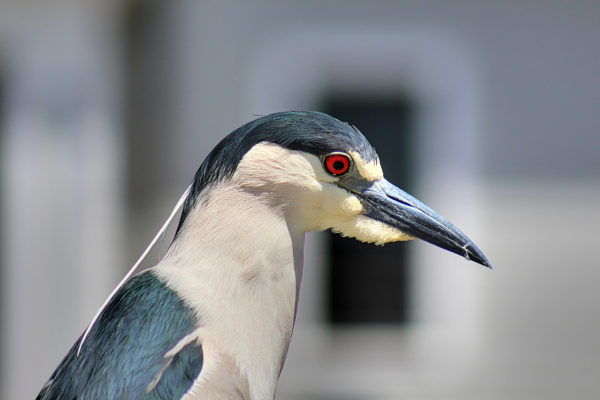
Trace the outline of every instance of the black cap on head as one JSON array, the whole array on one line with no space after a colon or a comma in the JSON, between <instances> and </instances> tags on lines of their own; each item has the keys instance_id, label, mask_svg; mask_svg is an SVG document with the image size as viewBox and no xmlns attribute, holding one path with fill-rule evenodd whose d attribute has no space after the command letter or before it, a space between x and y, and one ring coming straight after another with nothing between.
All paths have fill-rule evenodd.
<instances>
[{"instance_id":1,"label":"black cap on head","mask_svg":"<svg viewBox=\"0 0 600 400\"><path fill-rule=\"evenodd\" d=\"M193 181L192 190L185 203L177 231L178 232L189 212L194 206L202 190L214 183L231 177L234 173L243 156L255 145L262 142L273 143L289 149L302 151L319 156L335 151L356 152L366 161L373 161L377 159L377 153L357 128L321 112L311 111L289 111L271 114L251 121L230 133L210 152L198 170Z\"/></svg>"}]
</instances>

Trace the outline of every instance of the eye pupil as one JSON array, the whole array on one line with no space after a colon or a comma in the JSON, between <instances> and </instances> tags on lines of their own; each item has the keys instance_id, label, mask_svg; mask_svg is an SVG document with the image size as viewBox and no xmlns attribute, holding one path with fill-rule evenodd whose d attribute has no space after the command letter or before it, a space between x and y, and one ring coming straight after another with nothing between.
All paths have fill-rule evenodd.
<instances>
[{"instance_id":1,"label":"eye pupil","mask_svg":"<svg viewBox=\"0 0 600 400\"><path fill-rule=\"evenodd\" d=\"M344 174L349 170L350 164L350 158L346 154L340 153L334 153L327 156L324 161L324 165L327 171L334 176L338 176Z\"/></svg>"}]
</instances>

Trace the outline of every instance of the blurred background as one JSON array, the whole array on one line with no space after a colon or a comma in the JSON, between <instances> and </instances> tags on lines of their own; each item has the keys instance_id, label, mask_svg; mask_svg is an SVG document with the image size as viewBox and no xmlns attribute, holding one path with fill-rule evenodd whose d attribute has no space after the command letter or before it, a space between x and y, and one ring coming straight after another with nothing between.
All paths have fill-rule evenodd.
<instances>
[{"instance_id":1,"label":"blurred background","mask_svg":"<svg viewBox=\"0 0 600 400\"><path fill-rule=\"evenodd\" d=\"M424 243L400 243L374 249L322 232L307 237L304 278L298 321L276 398L284 400L449 399L597 399L600 394L600 234L600 4L596 1L439 0L367 1L230 1L2 0L0 7L0 398L33 399L110 291L149 242L211 148L230 131L258 115L289 109L312 109L328 112L359 127L376 147L388 179L425 201L461 228L483 249L495 268L491 271ZM148 260L148 267L161 257L158 250Z\"/></svg>"}]
</instances>

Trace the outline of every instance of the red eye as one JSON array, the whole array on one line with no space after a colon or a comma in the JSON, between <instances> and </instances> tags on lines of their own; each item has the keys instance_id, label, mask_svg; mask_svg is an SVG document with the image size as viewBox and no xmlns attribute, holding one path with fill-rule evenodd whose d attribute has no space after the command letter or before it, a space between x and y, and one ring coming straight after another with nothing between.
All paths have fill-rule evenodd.
<instances>
[{"instance_id":1,"label":"red eye","mask_svg":"<svg viewBox=\"0 0 600 400\"><path fill-rule=\"evenodd\" d=\"M350 159L348 155L338 153L334 153L326 157L324 163L327 171L331 174L335 176L343 175L349 170L350 164Z\"/></svg>"}]
</instances>

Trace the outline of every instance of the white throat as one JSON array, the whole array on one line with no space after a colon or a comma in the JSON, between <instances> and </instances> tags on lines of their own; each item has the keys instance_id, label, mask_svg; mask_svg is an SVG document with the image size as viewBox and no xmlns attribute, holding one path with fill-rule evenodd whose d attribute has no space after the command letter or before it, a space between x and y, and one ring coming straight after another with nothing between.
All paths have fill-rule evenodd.
<instances>
[{"instance_id":1,"label":"white throat","mask_svg":"<svg viewBox=\"0 0 600 400\"><path fill-rule=\"evenodd\" d=\"M198 313L203 351L236 361L239 374L247 379L250 399L272 399L291 337L302 271L304 231L293 231L285 220L285 210L273 206L272 200L264 193L253 193L228 181L211 188L209 198L202 198L187 217L185 225L165 257L156 268L158 274L164 276L169 285ZM202 375L218 368L205 353L205 363Z\"/></svg>"}]
</instances>

